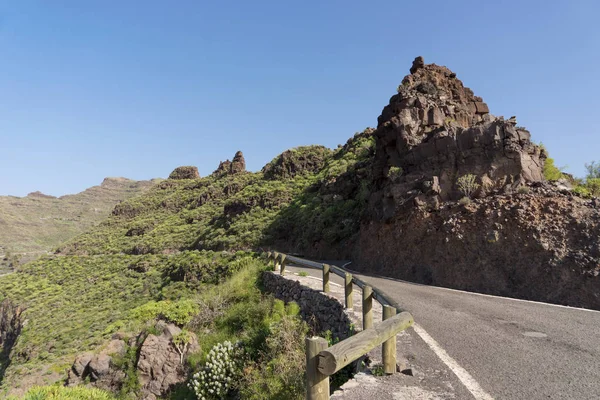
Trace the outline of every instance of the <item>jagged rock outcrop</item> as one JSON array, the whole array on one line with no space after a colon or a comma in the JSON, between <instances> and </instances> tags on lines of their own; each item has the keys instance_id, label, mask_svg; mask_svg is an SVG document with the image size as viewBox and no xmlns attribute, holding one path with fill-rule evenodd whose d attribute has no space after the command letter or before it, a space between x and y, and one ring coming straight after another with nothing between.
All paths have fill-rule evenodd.
<instances>
[{"instance_id":1,"label":"jagged rock outcrop","mask_svg":"<svg viewBox=\"0 0 600 400\"><path fill-rule=\"evenodd\" d=\"M217 175L234 174L241 173L246 171L246 165L244 157L242 151L237 151L234 156L233 161L226 160L220 162L218 167L213 173L213 175Z\"/></svg>"},{"instance_id":2,"label":"jagged rock outcrop","mask_svg":"<svg viewBox=\"0 0 600 400\"><path fill-rule=\"evenodd\" d=\"M122 367L124 357L131 356L126 354L129 346L137 350L137 358L129 361L134 363L141 388L141 395L144 400L153 400L163 397L176 385L185 381L187 377L185 368L184 359L187 354L198 350L197 336L190 332L183 343L175 343L174 339L182 334L182 330L173 324L158 321L156 328L162 333L158 335L141 333L138 337L131 338L127 344L118 333L98 354L86 353L77 356L68 374L67 385L72 386L84 383L88 380L92 386L113 392L118 392L123 384L126 374Z\"/></svg>"},{"instance_id":3,"label":"jagged rock outcrop","mask_svg":"<svg viewBox=\"0 0 600 400\"><path fill-rule=\"evenodd\" d=\"M331 150L324 146L304 146L292 149L283 152L269 163L263 167L262 171L266 179L289 179L301 174L308 173L316 173L323 168L328 157L332 154Z\"/></svg>"},{"instance_id":4,"label":"jagged rock outcrop","mask_svg":"<svg viewBox=\"0 0 600 400\"><path fill-rule=\"evenodd\" d=\"M246 165L244 157L242 152L241 151L237 151L231 163L231 165L230 169L232 174L238 173L247 171L246 170Z\"/></svg>"},{"instance_id":5,"label":"jagged rock outcrop","mask_svg":"<svg viewBox=\"0 0 600 400\"><path fill-rule=\"evenodd\" d=\"M137 366L138 373L144 399L149 400L153 400L162 396L167 393L175 385L186 381L186 373L183 358L188 352L198 351L198 344L196 336L190 332L189 342L184 346L178 346L174 343L173 338L182 333L181 329L172 324L162 324L162 333L158 335L149 334L144 341L140 348Z\"/></svg>"},{"instance_id":6,"label":"jagged rock outcrop","mask_svg":"<svg viewBox=\"0 0 600 400\"><path fill-rule=\"evenodd\" d=\"M419 57L379 118L376 133L376 151L373 170L372 193L361 225L355 258L355 268L417 282L500 295L600 309L600 249L597 238L600 233L600 200L584 200L573 195L564 187L544 182L543 166L546 155L544 150L532 143L529 131L516 125L516 118L505 119L491 115L486 104L461 82L448 68L426 63ZM474 176L472 200L455 201L464 196L457 184L459 177Z\"/></svg>"},{"instance_id":7,"label":"jagged rock outcrop","mask_svg":"<svg viewBox=\"0 0 600 400\"><path fill-rule=\"evenodd\" d=\"M169 174L169 179L174 179L178 180L185 179L196 179L200 178L199 172L197 167L193 166L181 166L172 171L170 175Z\"/></svg>"},{"instance_id":8,"label":"jagged rock outcrop","mask_svg":"<svg viewBox=\"0 0 600 400\"><path fill-rule=\"evenodd\" d=\"M10 362L10 357L11 351L22 329L23 325L22 313L25 310L8 299L4 299L0 304L0 377L2 377L6 368Z\"/></svg>"},{"instance_id":9,"label":"jagged rock outcrop","mask_svg":"<svg viewBox=\"0 0 600 400\"><path fill-rule=\"evenodd\" d=\"M73 386L81 384L88 380L92 386L114 392L119 390L126 375L114 362L114 358L121 358L126 354L127 344L120 338L113 338L108 345L97 354L89 353L84 353L77 356L71 368L68 372L67 382L67 386Z\"/></svg>"},{"instance_id":10,"label":"jagged rock outcrop","mask_svg":"<svg viewBox=\"0 0 600 400\"><path fill-rule=\"evenodd\" d=\"M516 126L516 121L493 116L485 103L468 88L448 68L431 64L426 66L421 58L417 58L413 64L412 73L404 78L396 93L378 118L376 152L374 173L377 207L373 208L379 218L391 218L395 212L395 206L409 204L417 196L429 193L429 198L419 199L434 206L442 201L463 197L457 186L457 178L470 174L475 175L478 188L475 196L484 196L488 193L511 186L515 187L528 182L542 182L545 152L530 141L530 134L526 129Z\"/></svg>"}]
</instances>

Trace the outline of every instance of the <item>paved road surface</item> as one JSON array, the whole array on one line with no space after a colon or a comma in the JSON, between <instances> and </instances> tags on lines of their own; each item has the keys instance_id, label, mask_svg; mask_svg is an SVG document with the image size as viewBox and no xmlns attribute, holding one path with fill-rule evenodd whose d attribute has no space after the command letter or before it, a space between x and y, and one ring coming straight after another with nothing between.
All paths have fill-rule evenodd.
<instances>
[{"instance_id":1,"label":"paved road surface","mask_svg":"<svg viewBox=\"0 0 600 400\"><path fill-rule=\"evenodd\" d=\"M477 294L417 284L391 279L355 274L365 281L379 288L396 301L402 308L411 312L418 326L410 334L429 336L457 366L454 371L462 369L468 376L457 383L466 387L467 391L460 390L455 398L500 399L590 399L600 400L600 312ZM311 275L321 276L319 271L310 270Z\"/></svg>"}]
</instances>

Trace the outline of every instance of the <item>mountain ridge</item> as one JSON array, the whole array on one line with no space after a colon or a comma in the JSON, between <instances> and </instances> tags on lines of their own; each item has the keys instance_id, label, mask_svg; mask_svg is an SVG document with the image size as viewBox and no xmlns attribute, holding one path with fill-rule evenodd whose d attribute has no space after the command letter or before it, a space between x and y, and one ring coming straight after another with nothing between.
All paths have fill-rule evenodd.
<instances>
[{"instance_id":1,"label":"mountain ridge","mask_svg":"<svg viewBox=\"0 0 600 400\"><path fill-rule=\"evenodd\" d=\"M117 203L142 193L159 180L137 181L119 177L107 177L98 185L92 186L76 194L68 194L57 197L45 194L39 191L32 192L23 197L13 196L0 196L0 252L41 254L52 250L62 242L86 230L106 217ZM32 257L25 257L25 261Z\"/></svg>"}]
</instances>

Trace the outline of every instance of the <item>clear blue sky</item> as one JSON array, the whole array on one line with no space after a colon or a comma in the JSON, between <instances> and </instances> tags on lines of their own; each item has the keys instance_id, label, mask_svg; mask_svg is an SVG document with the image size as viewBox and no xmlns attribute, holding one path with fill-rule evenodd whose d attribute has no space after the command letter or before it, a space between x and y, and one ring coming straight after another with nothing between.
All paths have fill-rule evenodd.
<instances>
[{"instance_id":1,"label":"clear blue sky","mask_svg":"<svg viewBox=\"0 0 600 400\"><path fill-rule=\"evenodd\" d=\"M600 23L600 2L595 0L545 1L258 1L0 1L0 194L23 195L36 190L55 195L74 193L101 182L105 176L122 176L137 179L165 177L178 165L197 165L202 176L211 173L220 162L242 149L250 170L257 170L283 150L299 145L318 144L334 147L365 127L377 125L375 120L418 54L428 63L446 65L487 102L494 115L517 116L519 124L529 127L535 141L543 141L558 164L576 175L584 175L583 162L600 159Z\"/></svg>"}]
</instances>

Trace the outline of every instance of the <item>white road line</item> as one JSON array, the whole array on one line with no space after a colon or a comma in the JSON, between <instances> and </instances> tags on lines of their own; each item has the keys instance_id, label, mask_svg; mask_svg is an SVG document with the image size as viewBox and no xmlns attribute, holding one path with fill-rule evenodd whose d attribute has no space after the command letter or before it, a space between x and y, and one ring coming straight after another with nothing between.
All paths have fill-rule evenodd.
<instances>
[{"instance_id":1,"label":"white road line","mask_svg":"<svg viewBox=\"0 0 600 400\"><path fill-rule=\"evenodd\" d=\"M488 294L468 291L437 286L421 284L415 284L415 283L399 279L387 277L379 275L363 275L364 278L374 278L411 285L417 285L429 288L474 295L494 298L519 302L537 304L541 305L561 308L578 311L585 311L589 312L600 313L600 310L596 310L550 303L538 301L521 299ZM357 275L361 275L361 272L348 269L347 270Z\"/></svg>"},{"instance_id":2,"label":"white road line","mask_svg":"<svg viewBox=\"0 0 600 400\"><path fill-rule=\"evenodd\" d=\"M450 356L448 354L425 330L416 323L412 325L414 330L442 361L458 378L477 400L494 400L493 397L483 390L476 380Z\"/></svg>"}]
</instances>

